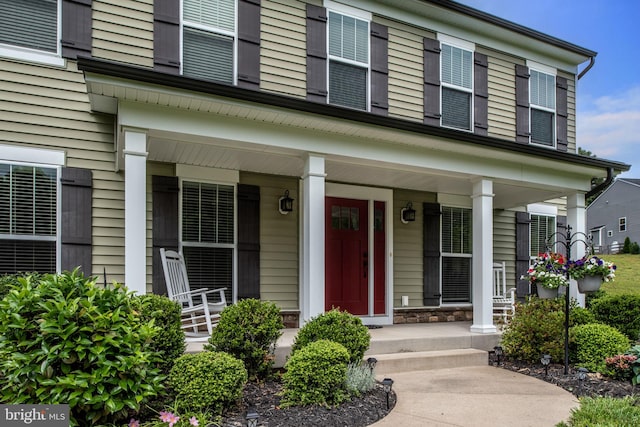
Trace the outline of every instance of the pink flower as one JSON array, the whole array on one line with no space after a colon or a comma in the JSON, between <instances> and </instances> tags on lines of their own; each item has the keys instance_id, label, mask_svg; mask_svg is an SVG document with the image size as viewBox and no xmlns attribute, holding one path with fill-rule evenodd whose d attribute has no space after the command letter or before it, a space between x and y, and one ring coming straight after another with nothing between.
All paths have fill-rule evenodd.
<instances>
[{"instance_id":1,"label":"pink flower","mask_svg":"<svg viewBox=\"0 0 640 427\"><path fill-rule=\"evenodd\" d=\"M199 426L199 422L195 416L192 416L189 421L192 426Z\"/></svg>"},{"instance_id":2,"label":"pink flower","mask_svg":"<svg viewBox=\"0 0 640 427\"><path fill-rule=\"evenodd\" d=\"M161 421L169 423L169 427L173 427L175 423L177 423L178 422L180 418L174 414L170 412L161 411L160 413L160 417Z\"/></svg>"},{"instance_id":3,"label":"pink flower","mask_svg":"<svg viewBox=\"0 0 640 427\"><path fill-rule=\"evenodd\" d=\"M140 427L140 423L139 421L132 418L131 418L128 424L128 427Z\"/></svg>"}]
</instances>

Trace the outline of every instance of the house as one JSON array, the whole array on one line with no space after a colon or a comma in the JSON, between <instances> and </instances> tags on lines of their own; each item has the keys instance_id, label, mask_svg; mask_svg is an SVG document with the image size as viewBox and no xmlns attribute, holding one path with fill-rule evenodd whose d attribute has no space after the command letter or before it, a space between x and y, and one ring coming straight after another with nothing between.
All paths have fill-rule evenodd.
<instances>
[{"instance_id":1,"label":"house","mask_svg":"<svg viewBox=\"0 0 640 427\"><path fill-rule=\"evenodd\" d=\"M335 306L361 316L365 324L472 320L471 331L492 333L492 262L506 261L508 282L518 286L521 297L530 290L518 279L561 222L583 232L586 222L584 200L594 178L611 177L629 169L625 163L576 154L576 86L594 63L596 52L448 0L330 0L33 0L20 2L4 1L0 25L0 65L3 83L0 137L0 271L59 271L80 266L83 272L122 282L135 292L165 293L158 249L171 248L184 252L192 286L227 286L229 302L252 296L277 302L288 324L295 326Z\"/></svg>"},{"instance_id":2,"label":"house","mask_svg":"<svg viewBox=\"0 0 640 427\"><path fill-rule=\"evenodd\" d=\"M619 253L622 249L627 237L632 242L640 242L640 179L618 178L597 197L587 208L587 230L592 239L595 251L599 253Z\"/></svg>"}]
</instances>

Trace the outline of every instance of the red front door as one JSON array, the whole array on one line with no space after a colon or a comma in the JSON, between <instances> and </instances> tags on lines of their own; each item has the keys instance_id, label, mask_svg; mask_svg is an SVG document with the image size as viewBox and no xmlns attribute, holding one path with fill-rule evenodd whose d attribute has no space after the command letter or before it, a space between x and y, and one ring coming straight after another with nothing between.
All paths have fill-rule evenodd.
<instances>
[{"instance_id":1,"label":"red front door","mask_svg":"<svg viewBox=\"0 0 640 427\"><path fill-rule=\"evenodd\" d=\"M369 264L368 223L368 201L328 197L325 204L326 208L325 281L325 310L328 311L335 307L355 315L368 315Z\"/></svg>"}]
</instances>

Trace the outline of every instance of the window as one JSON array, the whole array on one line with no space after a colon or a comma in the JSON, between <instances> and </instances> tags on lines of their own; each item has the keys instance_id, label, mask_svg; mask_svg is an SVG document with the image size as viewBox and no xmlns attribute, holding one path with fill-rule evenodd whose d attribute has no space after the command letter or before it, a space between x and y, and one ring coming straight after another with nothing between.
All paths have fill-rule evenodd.
<instances>
[{"instance_id":1,"label":"window","mask_svg":"<svg viewBox=\"0 0 640 427\"><path fill-rule=\"evenodd\" d=\"M472 236L471 209L448 207L442 207L442 303L471 303L471 272L472 250Z\"/></svg>"},{"instance_id":2,"label":"window","mask_svg":"<svg viewBox=\"0 0 640 427\"><path fill-rule=\"evenodd\" d=\"M231 291L233 287L234 270L233 265L235 245L234 220L235 216L234 205L234 186L217 184L183 181L182 186L182 215L181 242L191 288L215 288L226 287L228 300L233 301Z\"/></svg>"},{"instance_id":3,"label":"window","mask_svg":"<svg viewBox=\"0 0 640 427\"><path fill-rule=\"evenodd\" d=\"M619 218L619 232L625 232L626 230L626 217L623 217Z\"/></svg>"},{"instance_id":4,"label":"window","mask_svg":"<svg viewBox=\"0 0 640 427\"><path fill-rule=\"evenodd\" d=\"M441 57L442 103L442 126L450 127L465 130L472 130L472 120L473 71L473 55L472 51L444 43L441 46Z\"/></svg>"},{"instance_id":5,"label":"window","mask_svg":"<svg viewBox=\"0 0 640 427\"><path fill-rule=\"evenodd\" d=\"M365 20L332 11L328 11L328 18L329 82L329 103L361 110L368 110L369 55L369 22Z\"/></svg>"},{"instance_id":6,"label":"window","mask_svg":"<svg viewBox=\"0 0 640 427\"><path fill-rule=\"evenodd\" d=\"M183 33L182 58L183 74L190 77L227 83L234 84L234 57L236 41L236 0L183 0Z\"/></svg>"},{"instance_id":7,"label":"window","mask_svg":"<svg viewBox=\"0 0 640 427\"><path fill-rule=\"evenodd\" d=\"M547 251L547 239L556 232L556 218L553 216L531 214L530 231L530 255L532 258L538 256L538 254L543 253Z\"/></svg>"},{"instance_id":8,"label":"window","mask_svg":"<svg viewBox=\"0 0 640 427\"><path fill-rule=\"evenodd\" d=\"M607 233L607 237L613 237L613 232L612 230L608 230Z\"/></svg>"},{"instance_id":9,"label":"window","mask_svg":"<svg viewBox=\"0 0 640 427\"><path fill-rule=\"evenodd\" d=\"M55 273L57 265L57 194L58 169L53 167L44 167L21 164L0 164L0 274L9 274L35 271L43 273Z\"/></svg>"},{"instance_id":10,"label":"window","mask_svg":"<svg viewBox=\"0 0 640 427\"><path fill-rule=\"evenodd\" d=\"M549 146L554 146L555 134L555 93L556 87L554 75L532 69L530 72L530 86L529 90L530 96L530 124L531 142L537 144Z\"/></svg>"},{"instance_id":11,"label":"window","mask_svg":"<svg viewBox=\"0 0 640 427\"><path fill-rule=\"evenodd\" d=\"M0 0L0 43L0 55L52 63L56 65L62 65L59 49L59 5L57 0Z\"/></svg>"}]
</instances>

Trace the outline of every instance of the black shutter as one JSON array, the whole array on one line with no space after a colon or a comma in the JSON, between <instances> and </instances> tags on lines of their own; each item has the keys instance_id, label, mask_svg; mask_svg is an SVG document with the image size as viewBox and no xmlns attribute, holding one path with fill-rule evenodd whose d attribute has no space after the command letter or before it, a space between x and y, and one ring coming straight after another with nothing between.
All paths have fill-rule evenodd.
<instances>
[{"instance_id":1,"label":"black shutter","mask_svg":"<svg viewBox=\"0 0 640 427\"><path fill-rule=\"evenodd\" d=\"M388 27L371 21L370 27L371 37L371 113L388 116Z\"/></svg>"},{"instance_id":2,"label":"black shutter","mask_svg":"<svg viewBox=\"0 0 640 427\"><path fill-rule=\"evenodd\" d=\"M474 132L479 135L488 135L488 59L487 55L482 54L475 52L474 55Z\"/></svg>"},{"instance_id":3,"label":"black shutter","mask_svg":"<svg viewBox=\"0 0 640 427\"><path fill-rule=\"evenodd\" d=\"M441 50L439 41L433 39L425 38L423 42L424 56L424 123L430 125L439 126L441 117L440 106L440 54Z\"/></svg>"},{"instance_id":4,"label":"black shutter","mask_svg":"<svg viewBox=\"0 0 640 427\"><path fill-rule=\"evenodd\" d=\"M424 216L423 237L423 268L424 272L423 293L423 304L426 306L440 306L440 286L440 230L441 212L440 205L436 203L423 203Z\"/></svg>"},{"instance_id":5,"label":"black shutter","mask_svg":"<svg viewBox=\"0 0 640 427\"><path fill-rule=\"evenodd\" d=\"M529 114L529 69L525 66L516 64L515 69L516 79L515 83L516 95L516 142L524 144L528 144L530 139L529 122L530 119Z\"/></svg>"},{"instance_id":6,"label":"black shutter","mask_svg":"<svg viewBox=\"0 0 640 427\"><path fill-rule=\"evenodd\" d=\"M152 286L154 294L162 295L166 295L166 287L160 254L160 247L177 251L179 248L179 214L178 210L179 194L179 183L177 177L157 176L152 176L152 228L153 226L152 239L153 252L152 259Z\"/></svg>"},{"instance_id":7,"label":"black shutter","mask_svg":"<svg viewBox=\"0 0 640 427\"><path fill-rule=\"evenodd\" d=\"M306 43L307 55L306 69L307 87L307 100L322 103L327 103L327 48L326 44L327 32L327 16L326 9L321 7L308 4L306 9L307 15L306 21L307 31Z\"/></svg>"},{"instance_id":8,"label":"black shutter","mask_svg":"<svg viewBox=\"0 0 640 427\"><path fill-rule=\"evenodd\" d=\"M526 274L530 264L530 218L528 212L516 212L516 291L517 297L522 298L529 294L529 282L525 279L521 279L521 276Z\"/></svg>"},{"instance_id":9,"label":"black shutter","mask_svg":"<svg viewBox=\"0 0 640 427\"><path fill-rule=\"evenodd\" d=\"M178 74L180 69L180 1L176 0L154 0L154 70L175 74Z\"/></svg>"},{"instance_id":10,"label":"black shutter","mask_svg":"<svg viewBox=\"0 0 640 427\"><path fill-rule=\"evenodd\" d=\"M62 52L62 56L66 58L75 59L79 56L91 56L92 40L92 0L62 0L62 36L61 40Z\"/></svg>"},{"instance_id":11,"label":"black shutter","mask_svg":"<svg viewBox=\"0 0 640 427\"><path fill-rule=\"evenodd\" d=\"M560 77L556 77L556 119L557 127L556 131L557 143L557 150L560 151L566 152L568 147L568 129L567 125L568 113L567 99L568 83L566 78Z\"/></svg>"},{"instance_id":12,"label":"black shutter","mask_svg":"<svg viewBox=\"0 0 640 427\"><path fill-rule=\"evenodd\" d=\"M66 167L61 169L61 202L62 206L61 223L61 270L70 271L78 267L87 276L92 275L92 170Z\"/></svg>"},{"instance_id":13,"label":"black shutter","mask_svg":"<svg viewBox=\"0 0 640 427\"><path fill-rule=\"evenodd\" d=\"M237 190L238 204L238 224L237 228L238 236L238 299L251 298L260 299L260 187L251 185L238 184Z\"/></svg>"},{"instance_id":14,"label":"black shutter","mask_svg":"<svg viewBox=\"0 0 640 427\"><path fill-rule=\"evenodd\" d=\"M260 27L260 13L261 5L260 0L238 0L238 86L253 89L259 89L260 81L260 46L261 40Z\"/></svg>"}]
</instances>

